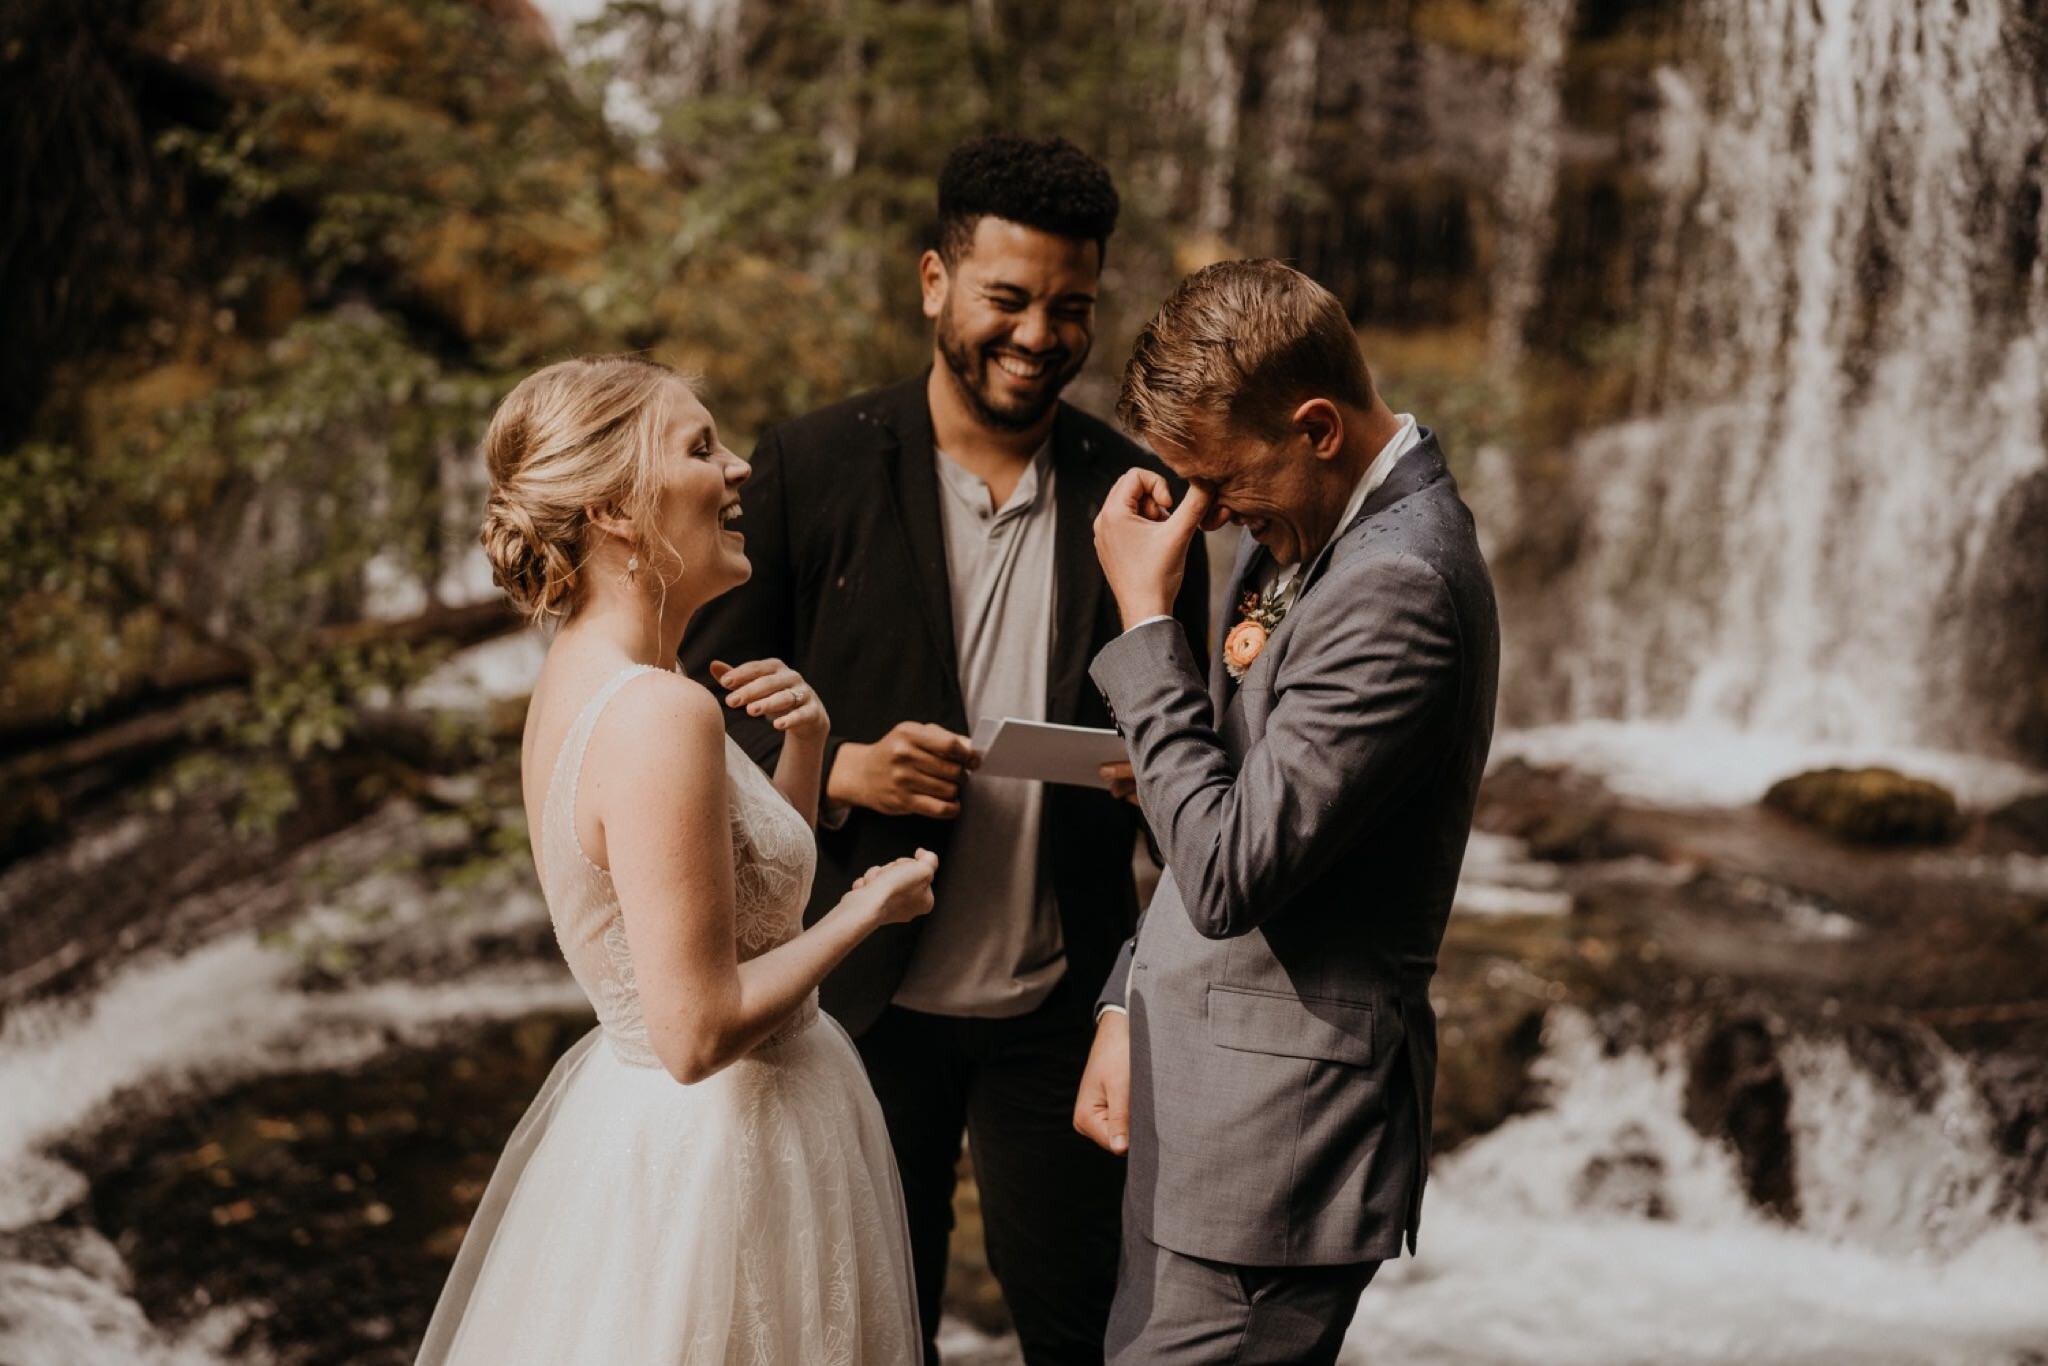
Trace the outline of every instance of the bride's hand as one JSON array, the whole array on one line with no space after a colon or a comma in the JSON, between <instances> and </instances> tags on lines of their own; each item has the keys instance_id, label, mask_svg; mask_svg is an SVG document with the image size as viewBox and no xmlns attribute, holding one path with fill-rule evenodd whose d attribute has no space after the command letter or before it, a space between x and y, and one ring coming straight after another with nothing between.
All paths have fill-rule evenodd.
<instances>
[{"instance_id":1,"label":"bride's hand","mask_svg":"<svg viewBox=\"0 0 2048 1366\"><path fill-rule=\"evenodd\" d=\"M751 716L769 719L775 728L793 736L822 739L829 733L830 719L822 703L798 673L776 658L746 662L735 666L713 660L710 670L712 678L727 691L726 706L744 709Z\"/></svg>"},{"instance_id":2,"label":"bride's hand","mask_svg":"<svg viewBox=\"0 0 2048 1366\"><path fill-rule=\"evenodd\" d=\"M938 866L937 854L920 848L914 856L871 868L855 880L843 904L852 903L871 917L875 926L907 922L927 914L933 907L932 883Z\"/></svg>"}]
</instances>

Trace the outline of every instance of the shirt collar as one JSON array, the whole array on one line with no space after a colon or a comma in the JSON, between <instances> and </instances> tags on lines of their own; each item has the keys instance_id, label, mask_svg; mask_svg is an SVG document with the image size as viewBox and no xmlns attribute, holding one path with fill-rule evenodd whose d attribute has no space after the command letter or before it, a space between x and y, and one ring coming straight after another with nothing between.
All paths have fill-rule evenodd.
<instances>
[{"instance_id":1,"label":"shirt collar","mask_svg":"<svg viewBox=\"0 0 2048 1366\"><path fill-rule=\"evenodd\" d=\"M1402 456L1419 442L1419 427L1413 414L1401 414L1396 417L1400 425L1396 432L1377 454L1357 483L1333 532L1333 538L1343 533L1357 517L1367 499L1385 482Z\"/></svg>"},{"instance_id":2,"label":"shirt collar","mask_svg":"<svg viewBox=\"0 0 2048 1366\"><path fill-rule=\"evenodd\" d=\"M1034 508L1049 477L1053 444L1049 439L1034 454L1007 503L1000 509L991 509L991 492L986 482L939 450L935 450L935 461L940 479L962 502L990 521L1023 514Z\"/></svg>"},{"instance_id":3,"label":"shirt collar","mask_svg":"<svg viewBox=\"0 0 2048 1366\"><path fill-rule=\"evenodd\" d=\"M1381 448L1356 484L1332 534L1332 539L1342 535L1357 517L1368 499L1390 476L1401 457L1420 442L1419 425L1412 414L1398 414L1398 430ZM1301 570L1300 562L1280 567L1280 575L1289 580Z\"/></svg>"}]
</instances>

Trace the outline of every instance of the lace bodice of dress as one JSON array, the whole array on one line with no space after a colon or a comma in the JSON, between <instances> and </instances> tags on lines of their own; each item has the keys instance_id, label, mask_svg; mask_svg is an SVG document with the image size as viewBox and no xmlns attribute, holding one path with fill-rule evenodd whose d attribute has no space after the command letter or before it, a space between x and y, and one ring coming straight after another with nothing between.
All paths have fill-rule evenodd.
<instances>
[{"instance_id":1,"label":"lace bodice of dress","mask_svg":"<svg viewBox=\"0 0 2048 1366\"><path fill-rule=\"evenodd\" d=\"M592 696L572 725L557 758L544 801L539 847L543 891L559 944L573 975L590 999L612 1048L626 1062L651 1067L660 1065L651 1048L618 898L609 873L591 863L581 845L574 817L584 758L592 732L607 703L624 684L654 669L634 665L611 678ZM733 853L735 939L740 960L751 959L796 936L816 865L812 830L739 746L728 736L725 742L728 817ZM817 1018L816 993L763 1046L791 1038Z\"/></svg>"}]
</instances>

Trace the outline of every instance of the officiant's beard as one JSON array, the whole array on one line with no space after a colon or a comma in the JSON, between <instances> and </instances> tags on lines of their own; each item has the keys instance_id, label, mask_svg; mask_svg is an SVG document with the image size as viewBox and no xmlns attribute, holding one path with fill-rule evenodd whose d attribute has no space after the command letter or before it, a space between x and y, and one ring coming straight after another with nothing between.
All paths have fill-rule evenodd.
<instances>
[{"instance_id":1,"label":"officiant's beard","mask_svg":"<svg viewBox=\"0 0 2048 1366\"><path fill-rule=\"evenodd\" d=\"M978 420L994 430L1027 431L1040 422L1085 363L1089 348L1085 345L1075 354L1062 349L1043 354L1049 369L1034 393L1014 402L1000 396L989 373L993 365L992 354L1001 348L993 344L973 345L960 336L948 311L940 316L936 329L937 346L961 393L966 397Z\"/></svg>"}]
</instances>

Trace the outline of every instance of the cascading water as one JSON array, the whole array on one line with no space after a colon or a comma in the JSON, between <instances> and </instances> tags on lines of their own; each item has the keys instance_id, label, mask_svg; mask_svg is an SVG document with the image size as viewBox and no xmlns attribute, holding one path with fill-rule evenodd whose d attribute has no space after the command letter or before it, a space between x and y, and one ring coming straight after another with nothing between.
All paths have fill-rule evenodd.
<instances>
[{"instance_id":1,"label":"cascading water","mask_svg":"<svg viewBox=\"0 0 2048 1366\"><path fill-rule=\"evenodd\" d=\"M1690 20L1701 51L1681 69L1664 70L1657 179L1666 203L1651 415L1580 442L1575 476L1589 508L1576 566L1561 590L1575 618L1550 666L1562 677L1562 708L1570 716L1723 723L1811 742L1996 748L1964 701L1974 656L1958 633L1988 557L2020 553L2025 538L1991 542L2003 501L2048 465L2048 215L2042 207L2048 125L2038 20L2020 0L1696 0Z\"/></svg>"},{"instance_id":2,"label":"cascading water","mask_svg":"<svg viewBox=\"0 0 2048 1366\"><path fill-rule=\"evenodd\" d=\"M1560 75L1578 0L1525 0L1523 33L1528 49L1514 80L1513 99L1518 115L1509 129L1505 171L1499 191L1503 234L1492 282L1493 303L1490 348L1497 364L1511 370L1521 357L1524 328L1541 295L1543 262L1551 243L1560 146L1559 130L1562 114Z\"/></svg>"},{"instance_id":3,"label":"cascading water","mask_svg":"<svg viewBox=\"0 0 2048 1366\"><path fill-rule=\"evenodd\" d=\"M1837 1042L1800 1041L1784 1049L1799 1215L1788 1223L1759 1212L1744 1195L1733 1151L1696 1133L1684 1116L1688 1069L1675 1051L1612 1050L1586 1015L1566 1009L1551 1014L1536 1076L1549 1092L1545 1109L1512 1121L1439 1164L1429 1186L1419 1258L1388 1264L1361 1305L1344 1362L1399 1361L1438 1366L1659 1363L2034 1363L2048 1346L2048 1240L1998 1207L2005 1169L1989 1118L1959 1059L1940 1054L1925 1096L1915 1097L1865 1071Z\"/></svg>"}]
</instances>

